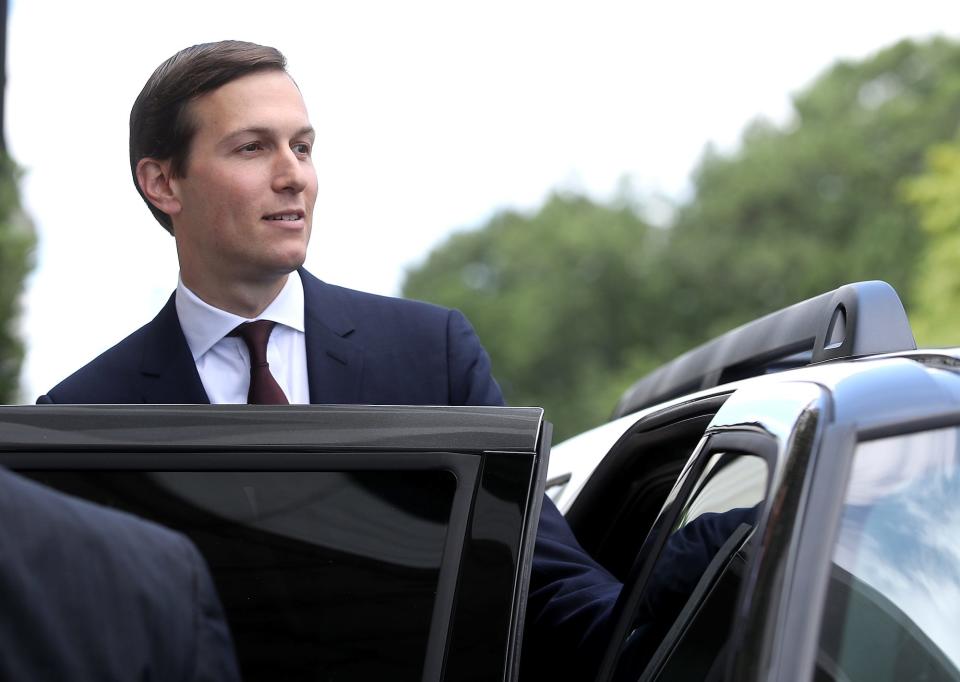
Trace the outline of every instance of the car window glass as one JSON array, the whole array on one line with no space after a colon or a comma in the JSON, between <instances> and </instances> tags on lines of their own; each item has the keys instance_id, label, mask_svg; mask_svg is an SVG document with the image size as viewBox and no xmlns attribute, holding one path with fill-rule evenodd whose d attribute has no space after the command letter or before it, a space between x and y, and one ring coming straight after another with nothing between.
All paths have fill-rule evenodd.
<instances>
[{"instance_id":1,"label":"car window glass","mask_svg":"<svg viewBox=\"0 0 960 682\"><path fill-rule=\"evenodd\" d=\"M724 642L744 562L742 547L757 517L757 511L765 496L767 476L767 463L760 457L736 453L719 453L712 456L697 481L654 565L634 618L634 624L623 645L614 680L636 680L653 660L648 676L658 670L654 679L704 679Z\"/></svg>"},{"instance_id":2,"label":"car window glass","mask_svg":"<svg viewBox=\"0 0 960 682\"><path fill-rule=\"evenodd\" d=\"M960 456L958 452L958 429L949 428L861 443L856 449L835 547L821 632L815 680L879 681L912 679L929 681L960 680Z\"/></svg>"},{"instance_id":3,"label":"car window glass","mask_svg":"<svg viewBox=\"0 0 960 682\"><path fill-rule=\"evenodd\" d=\"M202 553L209 566L226 613L245 680L308 679L421 679L448 533L457 480L451 472L438 470L364 471L178 471L158 472L118 471L46 471L30 473L39 482L111 507L122 509L186 533Z\"/></svg>"},{"instance_id":4,"label":"car window glass","mask_svg":"<svg viewBox=\"0 0 960 682\"><path fill-rule=\"evenodd\" d=\"M681 524L688 524L705 513L721 513L734 509L752 507L762 501L766 484L767 466L763 459L755 456L716 455L710 460L695 489L695 493L681 516Z\"/></svg>"}]
</instances>

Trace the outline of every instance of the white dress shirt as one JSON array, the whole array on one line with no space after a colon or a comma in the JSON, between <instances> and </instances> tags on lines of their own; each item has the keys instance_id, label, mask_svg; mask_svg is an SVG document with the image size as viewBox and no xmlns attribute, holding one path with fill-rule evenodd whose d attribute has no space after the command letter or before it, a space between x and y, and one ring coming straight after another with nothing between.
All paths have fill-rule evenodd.
<instances>
[{"instance_id":1,"label":"white dress shirt","mask_svg":"<svg viewBox=\"0 0 960 682\"><path fill-rule=\"evenodd\" d=\"M204 388L211 403L246 403L250 380L250 359L246 344L238 337L226 336L237 326L250 320L219 309L206 303L184 285L182 278L178 278L175 300L177 314ZM277 323L270 334L267 350L267 358L271 372L291 404L309 404L309 390L306 359L303 286L299 273L294 271L288 277L283 289L257 319L267 319Z\"/></svg>"}]
</instances>

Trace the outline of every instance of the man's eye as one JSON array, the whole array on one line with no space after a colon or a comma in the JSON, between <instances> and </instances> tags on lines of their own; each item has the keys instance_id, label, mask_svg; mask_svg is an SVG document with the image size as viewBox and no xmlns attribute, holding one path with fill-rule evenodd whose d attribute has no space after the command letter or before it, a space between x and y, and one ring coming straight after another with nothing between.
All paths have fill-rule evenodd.
<instances>
[{"instance_id":1,"label":"man's eye","mask_svg":"<svg viewBox=\"0 0 960 682\"><path fill-rule=\"evenodd\" d=\"M307 143L298 143L291 146L295 153L302 155L310 155L311 151L311 146Z\"/></svg>"},{"instance_id":2,"label":"man's eye","mask_svg":"<svg viewBox=\"0 0 960 682\"><path fill-rule=\"evenodd\" d=\"M240 148L239 151L246 152L254 152L258 151L262 149L262 145L258 142L252 142L245 145Z\"/></svg>"}]
</instances>

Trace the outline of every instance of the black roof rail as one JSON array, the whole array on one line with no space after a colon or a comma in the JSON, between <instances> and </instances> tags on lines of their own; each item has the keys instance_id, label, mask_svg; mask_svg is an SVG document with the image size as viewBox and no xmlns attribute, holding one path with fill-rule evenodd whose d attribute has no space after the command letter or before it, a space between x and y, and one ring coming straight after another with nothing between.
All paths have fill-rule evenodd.
<instances>
[{"instance_id":1,"label":"black roof rail","mask_svg":"<svg viewBox=\"0 0 960 682\"><path fill-rule=\"evenodd\" d=\"M614 411L613 419L687 393L762 374L826 360L917 349L904 307L892 286L880 280L849 284L767 315L730 331L684 354L640 379L623 394Z\"/></svg>"}]
</instances>

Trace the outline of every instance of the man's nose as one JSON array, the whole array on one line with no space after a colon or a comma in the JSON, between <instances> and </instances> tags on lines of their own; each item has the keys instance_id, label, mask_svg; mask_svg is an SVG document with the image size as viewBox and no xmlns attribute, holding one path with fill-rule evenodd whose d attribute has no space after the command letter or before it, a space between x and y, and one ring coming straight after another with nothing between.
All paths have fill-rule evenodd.
<instances>
[{"instance_id":1,"label":"man's nose","mask_svg":"<svg viewBox=\"0 0 960 682\"><path fill-rule=\"evenodd\" d=\"M308 181L308 175L312 170L309 160L301 158L291 149L281 149L278 153L274 163L273 184L274 191L281 192L291 192L298 193L304 190Z\"/></svg>"}]
</instances>

